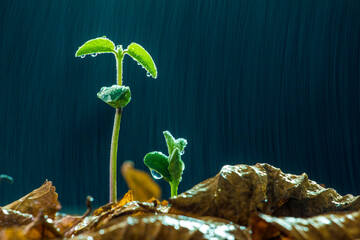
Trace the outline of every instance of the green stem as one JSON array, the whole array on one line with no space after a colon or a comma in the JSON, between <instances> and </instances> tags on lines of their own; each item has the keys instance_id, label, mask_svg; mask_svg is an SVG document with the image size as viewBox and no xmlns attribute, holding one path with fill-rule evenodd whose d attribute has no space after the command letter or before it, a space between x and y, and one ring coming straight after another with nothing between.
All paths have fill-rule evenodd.
<instances>
[{"instance_id":1,"label":"green stem","mask_svg":"<svg viewBox=\"0 0 360 240\"><path fill-rule=\"evenodd\" d=\"M112 202L116 202L117 200L117 156L118 142L121 120L122 112L122 108L117 108L116 111L114 119L114 124L113 129L111 146L110 155L110 196L109 201ZM124 54L122 53L116 53L115 55L116 59L117 71L117 84L121 86L122 84L122 65Z\"/></svg>"},{"instance_id":2,"label":"green stem","mask_svg":"<svg viewBox=\"0 0 360 240\"><path fill-rule=\"evenodd\" d=\"M114 121L114 125L113 129L111 146L110 155L110 202L116 202L117 200L117 156L118 142L120 127L122 112L122 108L117 108L116 111Z\"/></svg>"},{"instance_id":3,"label":"green stem","mask_svg":"<svg viewBox=\"0 0 360 240\"><path fill-rule=\"evenodd\" d=\"M171 197L173 197L177 196L177 194L179 182L170 182L171 190Z\"/></svg>"},{"instance_id":4,"label":"green stem","mask_svg":"<svg viewBox=\"0 0 360 240\"><path fill-rule=\"evenodd\" d=\"M124 52L120 53L115 54L116 58L117 76L117 84L120 86L122 86L122 66L123 64Z\"/></svg>"}]
</instances>

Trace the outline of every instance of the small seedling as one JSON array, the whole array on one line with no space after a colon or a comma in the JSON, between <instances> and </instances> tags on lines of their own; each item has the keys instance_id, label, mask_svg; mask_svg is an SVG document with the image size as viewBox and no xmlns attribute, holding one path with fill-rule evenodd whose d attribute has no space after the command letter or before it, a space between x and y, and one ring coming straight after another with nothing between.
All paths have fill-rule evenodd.
<instances>
[{"instance_id":1,"label":"small seedling","mask_svg":"<svg viewBox=\"0 0 360 240\"><path fill-rule=\"evenodd\" d=\"M182 138L175 139L168 130L163 132L166 142L169 156L167 156L161 152L156 151L148 153L144 158L144 163L150 170L154 178L163 178L170 184L171 188L171 197L177 196L178 186L182 179L182 175L185 165L181 158L184 153L184 149L187 144L187 140Z\"/></svg>"},{"instance_id":2,"label":"small seedling","mask_svg":"<svg viewBox=\"0 0 360 240\"><path fill-rule=\"evenodd\" d=\"M110 202L114 202L117 201L117 187L116 183L117 175L117 156L118 140L123 109L131 100L131 95L130 88L126 86L123 86L122 77L122 71L123 59L126 54L130 56L147 71L147 76L155 78L157 77L157 70L155 64L150 55L143 47L136 43L131 43L124 51L121 45L116 46L112 41L104 36L90 40L83 44L76 52L75 56L83 58L87 55L96 56L103 53L113 53L116 59L117 75L117 84L110 87L102 87L101 89L97 94L98 97L105 102L116 109L112 138L110 154Z\"/></svg>"}]
</instances>

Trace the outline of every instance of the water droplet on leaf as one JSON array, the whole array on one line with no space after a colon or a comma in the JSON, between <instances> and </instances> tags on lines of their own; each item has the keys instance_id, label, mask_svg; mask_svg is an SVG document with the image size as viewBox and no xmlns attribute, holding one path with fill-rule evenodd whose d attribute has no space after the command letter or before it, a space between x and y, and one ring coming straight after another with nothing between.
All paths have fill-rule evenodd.
<instances>
[{"instance_id":1,"label":"water droplet on leaf","mask_svg":"<svg viewBox=\"0 0 360 240\"><path fill-rule=\"evenodd\" d=\"M148 76L146 77L149 77L151 76L151 73L149 72L148 71L146 75Z\"/></svg>"},{"instance_id":2,"label":"water droplet on leaf","mask_svg":"<svg viewBox=\"0 0 360 240\"><path fill-rule=\"evenodd\" d=\"M82 55L79 57L84 58L85 58L85 55Z\"/></svg>"},{"instance_id":3,"label":"water droplet on leaf","mask_svg":"<svg viewBox=\"0 0 360 240\"><path fill-rule=\"evenodd\" d=\"M162 177L163 176L156 171L151 169L150 172L154 179L161 179Z\"/></svg>"},{"instance_id":4,"label":"water droplet on leaf","mask_svg":"<svg viewBox=\"0 0 360 240\"><path fill-rule=\"evenodd\" d=\"M97 53L92 53L91 55L92 57L96 57L97 55Z\"/></svg>"},{"instance_id":5,"label":"water droplet on leaf","mask_svg":"<svg viewBox=\"0 0 360 240\"><path fill-rule=\"evenodd\" d=\"M115 46L115 51L117 51L121 50L122 51L123 50L122 45L119 45Z\"/></svg>"}]
</instances>

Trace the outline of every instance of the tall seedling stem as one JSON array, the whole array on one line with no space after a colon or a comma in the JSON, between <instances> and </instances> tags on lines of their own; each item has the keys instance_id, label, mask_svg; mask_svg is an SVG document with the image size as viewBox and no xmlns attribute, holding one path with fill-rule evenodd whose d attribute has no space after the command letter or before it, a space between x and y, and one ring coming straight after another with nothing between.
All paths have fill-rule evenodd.
<instances>
[{"instance_id":1,"label":"tall seedling stem","mask_svg":"<svg viewBox=\"0 0 360 240\"><path fill-rule=\"evenodd\" d=\"M115 114L110 153L110 174L109 183L110 193L109 202L117 202L117 155L118 143L121 120L123 109L131 100L131 95L130 88L122 85L122 75L123 59L126 53L129 55L143 67L147 72L147 76L157 77L157 69L151 57L147 51L138 44L132 42L124 51L121 45L116 47L112 41L105 37L100 37L88 41L79 48L75 55L77 57L84 57L89 54L93 56L103 53L113 53L116 59L117 75L117 84L110 87L102 87L100 91L97 95L100 99L107 103L111 106L115 108Z\"/></svg>"}]
</instances>

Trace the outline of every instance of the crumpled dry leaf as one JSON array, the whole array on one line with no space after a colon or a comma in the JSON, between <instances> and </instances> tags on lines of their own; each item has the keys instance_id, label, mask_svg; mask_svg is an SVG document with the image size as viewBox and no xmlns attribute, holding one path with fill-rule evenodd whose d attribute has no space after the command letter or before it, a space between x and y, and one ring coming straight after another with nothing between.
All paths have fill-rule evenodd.
<instances>
[{"instance_id":1,"label":"crumpled dry leaf","mask_svg":"<svg viewBox=\"0 0 360 240\"><path fill-rule=\"evenodd\" d=\"M9 209L16 210L23 213L27 213L36 216L42 211L43 215L47 215L49 218L54 219L57 211L61 209L61 206L58 200L58 195L55 191L55 187L53 186L51 181L45 181L43 185L39 188L33 191L20 199L2 208Z\"/></svg>"},{"instance_id":2,"label":"crumpled dry leaf","mask_svg":"<svg viewBox=\"0 0 360 240\"><path fill-rule=\"evenodd\" d=\"M322 215L306 219L300 218L288 217L278 218L263 214L254 215L250 219L250 223L252 230L252 236L254 240L268 240L277 238L278 239L284 239L307 240L340 239L345 240L356 239L360 239L360 211L355 212L339 213Z\"/></svg>"},{"instance_id":3,"label":"crumpled dry leaf","mask_svg":"<svg viewBox=\"0 0 360 240\"><path fill-rule=\"evenodd\" d=\"M122 199L117 202L107 204L95 210L93 214L95 216L88 217L83 220L75 229L74 235L75 234L76 235L86 230L99 228L113 218L121 209L124 205L128 203L133 201L133 195L132 190L129 190L124 196Z\"/></svg>"},{"instance_id":4,"label":"crumpled dry leaf","mask_svg":"<svg viewBox=\"0 0 360 240\"><path fill-rule=\"evenodd\" d=\"M216 219L205 221L184 216L175 215L153 214L145 214L147 215L135 216L126 216L114 219L104 226L99 230L88 231L74 238L74 239L81 240L87 239L90 237L95 240L111 240L115 239L119 240L124 239L144 239L161 240L165 239L178 240L195 240L204 239L251 240L249 232L246 228L230 222L217 222Z\"/></svg>"},{"instance_id":5,"label":"crumpled dry leaf","mask_svg":"<svg viewBox=\"0 0 360 240\"><path fill-rule=\"evenodd\" d=\"M148 173L134 168L134 163L131 161L125 161L122 165L121 172L127 184L129 189L133 191L134 200L141 201L147 201L152 198L161 199L161 188L153 179Z\"/></svg>"},{"instance_id":6,"label":"crumpled dry leaf","mask_svg":"<svg viewBox=\"0 0 360 240\"><path fill-rule=\"evenodd\" d=\"M0 230L1 228L10 227L14 227L19 226L26 225L33 221L33 216L29 214L25 214L18 211L13 210L9 209L4 209L0 208Z\"/></svg>"},{"instance_id":7,"label":"crumpled dry leaf","mask_svg":"<svg viewBox=\"0 0 360 240\"><path fill-rule=\"evenodd\" d=\"M57 214L56 217L54 224L55 228L60 232L64 233L65 231L66 230L71 228L72 227L82 219L82 217L80 216L67 215L62 213L61 214Z\"/></svg>"},{"instance_id":8,"label":"crumpled dry leaf","mask_svg":"<svg viewBox=\"0 0 360 240\"><path fill-rule=\"evenodd\" d=\"M237 165L233 166L225 165L216 176L200 183L189 190L169 200L172 206L168 213L180 214L193 217L206 216L211 216L223 218L245 226L247 225L249 216L253 213L258 212L280 216L309 217L324 213L360 209L360 198L351 195L341 196L333 189L327 189L308 179L305 173L299 176L291 174L285 174L279 169L267 164L256 164L255 166L241 165Z\"/></svg>"},{"instance_id":9,"label":"crumpled dry leaf","mask_svg":"<svg viewBox=\"0 0 360 240\"><path fill-rule=\"evenodd\" d=\"M97 216L102 215L100 214L104 213L108 214L116 211L116 209L118 209L125 205L126 203L131 202L134 200L133 194L132 190L129 190L124 196L122 199L117 202L107 204L99 208L94 211L94 215Z\"/></svg>"},{"instance_id":10,"label":"crumpled dry leaf","mask_svg":"<svg viewBox=\"0 0 360 240\"><path fill-rule=\"evenodd\" d=\"M151 213L167 213L169 207L167 206L168 202L164 201L160 203L158 200L150 200L149 202L145 202L133 201L133 197L131 189L124 196L121 200L115 203L111 203L101 207L94 212L94 216L86 218L83 222L78 225L74 233L76 235L88 230L98 230L100 229L111 220L122 216L129 215L133 216Z\"/></svg>"},{"instance_id":11,"label":"crumpled dry leaf","mask_svg":"<svg viewBox=\"0 0 360 240\"><path fill-rule=\"evenodd\" d=\"M53 224L53 220L49 218L45 218L41 211L36 217L31 219L32 221L25 225L16 225L9 227L0 228L0 240L32 240L53 239L58 239L63 237L61 233L56 230Z\"/></svg>"}]
</instances>

